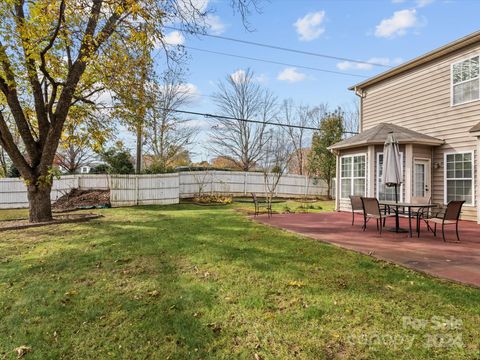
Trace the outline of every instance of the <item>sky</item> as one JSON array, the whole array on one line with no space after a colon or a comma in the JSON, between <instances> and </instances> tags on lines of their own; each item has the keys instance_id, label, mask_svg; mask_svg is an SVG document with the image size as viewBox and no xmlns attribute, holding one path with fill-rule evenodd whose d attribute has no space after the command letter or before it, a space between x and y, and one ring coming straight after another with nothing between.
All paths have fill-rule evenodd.
<instances>
[{"instance_id":1,"label":"sky","mask_svg":"<svg viewBox=\"0 0 480 360\"><path fill-rule=\"evenodd\" d=\"M406 61L480 29L480 0L374 0L370 1L314 0L273 0L260 2L260 13L252 12L248 18L249 28L245 28L238 14L234 14L229 0L193 0L200 2L212 11L206 21L211 25L207 33L331 56L359 60L386 66L377 66L288 52L238 43L221 39L184 34L166 29L166 39L172 44L178 44L207 50L292 64L288 66L266 63L187 49L188 55L186 81L195 97L187 110L202 112L215 113L216 109L210 96L216 91L218 82L230 74L250 68L255 72L257 81L274 92L280 101L291 97L297 104L312 105L326 103L332 108L339 106L351 106L356 97L348 87ZM207 160L212 155L204 148L208 141L208 130L212 120L199 118L191 123L201 129L193 148L193 161ZM333 73L304 69L299 66L309 67L337 72ZM159 62L157 66L160 72L163 65Z\"/></svg>"}]
</instances>

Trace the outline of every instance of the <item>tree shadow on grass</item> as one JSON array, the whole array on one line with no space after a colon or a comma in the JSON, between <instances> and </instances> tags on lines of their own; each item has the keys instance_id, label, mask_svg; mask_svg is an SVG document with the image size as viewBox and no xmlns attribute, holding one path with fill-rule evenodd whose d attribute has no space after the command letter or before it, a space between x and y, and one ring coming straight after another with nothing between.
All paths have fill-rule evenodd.
<instances>
[{"instance_id":1,"label":"tree shadow on grass","mask_svg":"<svg viewBox=\"0 0 480 360\"><path fill-rule=\"evenodd\" d=\"M15 258L8 264L13 284L8 291L3 292L3 303L10 303L1 312L0 332L7 333L5 349L9 351L21 343L32 344L34 357L57 357L73 354L72 358L113 357L215 358L215 351L229 352L228 348L219 349L218 343L227 344L234 339L222 338L223 330L216 321L225 325L229 315L217 311L242 311L245 321L237 327L261 326L263 320L253 318L257 311L282 315L291 300L318 302L312 309L322 316L323 326L329 328L345 327L345 321L360 326L379 326L371 319L381 319L380 324L388 328L403 312L410 311L409 315L422 315L423 303L434 302L437 306L437 312L460 305L471 306L475 291L458 287L455 292L448 285L433 283L429 278L377 262L373 259L252 223L236 213L181 206L177 209L147 207L126 209L99 222L76 227L79 235L66 240L48 254ZM307 310L299 309L296 313L297 320L287 313L285 323L292 327L283 337L309 326L302 316ZM235 293L239 298L228 304L221 295ZM344 312L353 307L357 314L350 319ZM333 303L332 298L341 303L335 307L321 307L326 303ZM464 299L452 305L453 293ZM281 325L272 322L272 331L281 329ZM430 308L424 311L424 317L433 312ZM408 294L409 288L416 288L416 293ZM447 297L441 298L438 294L439 289ZM364 308L369 303L374 313ZM237 329L229 329L229 337ZM416 285L407 285L412 279Z\"/></svg>"}]
</instances>

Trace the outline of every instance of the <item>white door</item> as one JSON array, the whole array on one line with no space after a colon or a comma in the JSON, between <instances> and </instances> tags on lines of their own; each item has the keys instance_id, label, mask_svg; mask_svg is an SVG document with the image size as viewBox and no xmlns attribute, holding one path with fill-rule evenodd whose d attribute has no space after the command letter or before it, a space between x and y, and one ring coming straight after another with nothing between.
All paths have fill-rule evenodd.
<instances>
[{"instance_id":1,"label":"white door","mask_svg":"<svg viewBox=\"0 0 480 360\"><path fill-rule=\"evenodd\" d=\"M414 159L414 171L413 178L414 176L413 197L420 197L431 198L431 164L430 160L426 159Z\"/></svg>"}]
</instances>

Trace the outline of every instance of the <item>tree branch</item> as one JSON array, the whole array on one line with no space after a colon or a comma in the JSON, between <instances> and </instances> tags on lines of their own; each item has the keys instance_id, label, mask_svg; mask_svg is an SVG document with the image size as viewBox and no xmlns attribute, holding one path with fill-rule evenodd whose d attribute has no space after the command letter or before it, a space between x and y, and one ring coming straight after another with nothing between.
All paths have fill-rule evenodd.
<instances>
[{"instance_id":1,"label":"tree branch","mask_svg":"<svg viewBox=\"0 0 480 360\"><path fill-rule=\"evenodd\" d=\"M21 137L32 162L32 164L37 162L39 158L39 153L37 144L30 130L30 127L24 113L20 103L16 87L16 83L13 71L7 54L5 48L0 41L0 61L6 77L4 78L0 75L0 89L4 94Z\"/></svg>"},{"instance_id":2,"label":"tree branch","mask_svg":"<svg viewBox=\"0 0 480 360\"><path fill-rule=\"evenodd\" d=\"M31 58L29 50L23 36L20 36L25 59L25 63L30 84L31 84L35 107L38 123L40 135L40 147L42 147L49 129L50 125L46 115L45 106L41 84L38 78L37 70L35 60ZM25 25L25 16L23 6L25 1L19 1L15 6L15 19L17 28L24 27Z\"/></svg>"},{"instance_id":3,"label":"tree branch","mask_svg":"<svg viewBox=\"0 0 480 360\"><path fill-rule=\"evenodd\" d=\"M26 178L30 175L31 177L32 173L31 168L18 148L14 140L6 122L2 112L0 110L0 144L5 150L8 154L12 161L16 162L17 167L21 174Z\"/></svg>"}]
</instances>

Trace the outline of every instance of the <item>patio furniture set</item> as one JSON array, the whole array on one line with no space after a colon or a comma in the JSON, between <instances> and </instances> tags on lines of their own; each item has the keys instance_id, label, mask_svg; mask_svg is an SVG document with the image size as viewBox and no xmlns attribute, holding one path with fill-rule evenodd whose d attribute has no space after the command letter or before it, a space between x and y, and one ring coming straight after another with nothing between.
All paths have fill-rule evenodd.
<instances>
[{"instance_id":1,"label":"patio furniture set","mask_svg":"<svg viewBox=\"0 0 480 360\"><path fill-rule=\"evenodd\" d=\"M445 234L445 227L448 225L455 225L457 242L460 241L458 229L460 213L463 205L465 201L450 201L446 207L442 209L440 206L431 203L430 199L412 199L412 202L404 202L380 201L376 198L372 197L350 196L352 215L352 226L354 225L355 219L355 214L359 214L363 216L363 221L362 228L365 232L368 221L372 219L376 220L377 230L381 234L386 222L386 218L395 218L395 227L388 230L398 232L408 232L411 238L413 234L412 220L415 220L415 230L420 238L421 226L422 221L426 224L428 231L432 231L435 237L437 233L437 223L441 228L443 241L446 241ZM409 229L405 230L399 227L399 217L403 217L408 219Z\"/></svg>"}]
</instances>

